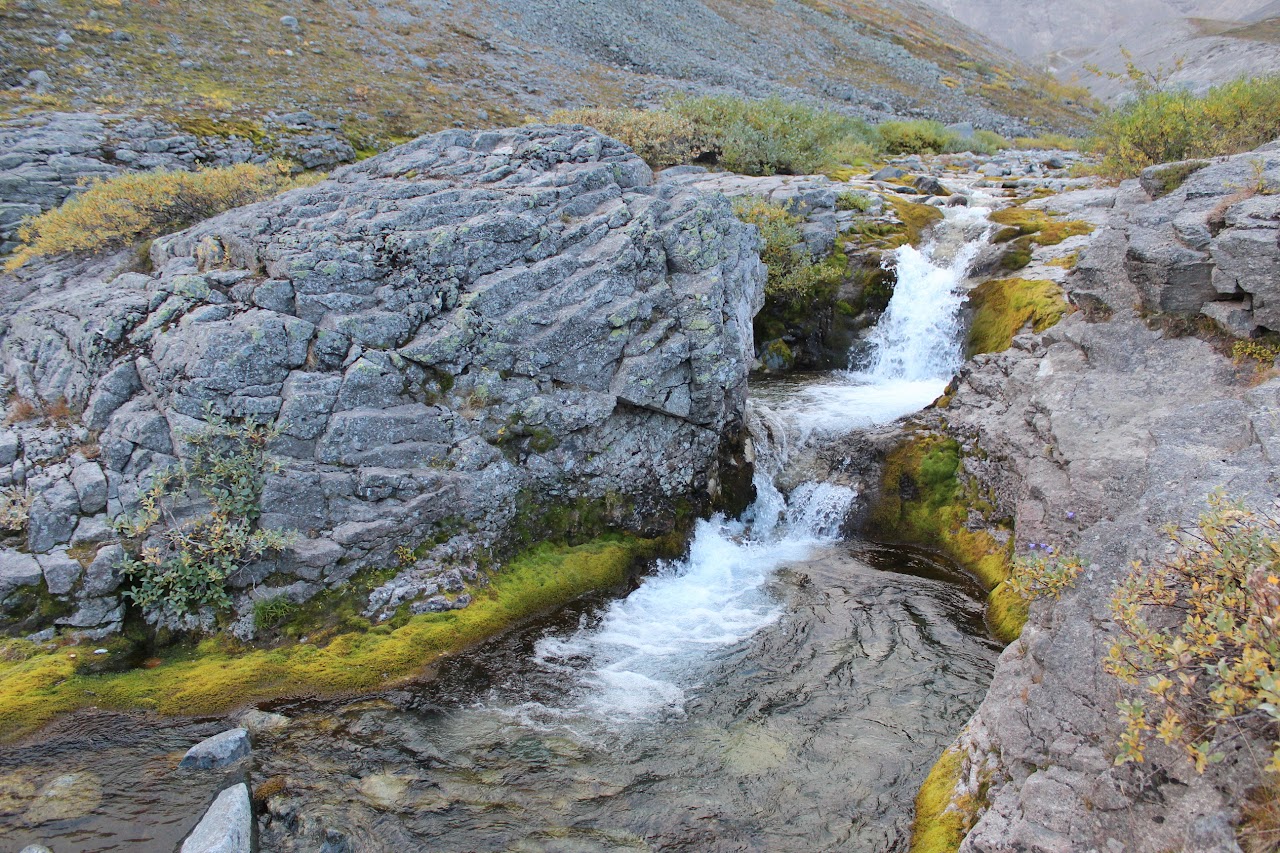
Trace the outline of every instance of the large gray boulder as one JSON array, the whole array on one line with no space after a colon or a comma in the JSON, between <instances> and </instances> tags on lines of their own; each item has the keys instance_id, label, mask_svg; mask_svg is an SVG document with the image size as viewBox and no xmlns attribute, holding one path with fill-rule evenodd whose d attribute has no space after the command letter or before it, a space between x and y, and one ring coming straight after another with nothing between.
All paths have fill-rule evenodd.
<instances>
[{"instance_id":1,"label":"large gray boulder","mask_svg":"<svg viewBox=\"0 0 1280 853\"><path fill-rule=\"evenodd\" d=\"M104 477L107 518L133 511L143 485L186 449L181 435L200 428L208 413L278 423L283 433L272 449L281 468L265 484L263 525L302 532L291 551L243 579L254 584L272 573L334 585L364 565L393 566L393 550L469 526L479 543L497 541L516 512L580 499L608 503L615 522L638 530L661 529L681 501L704 502L718 487L717 459L739 433L752 350L752 317L761 305L764 277L755 230L736 221L727 200L689 187L654 183L649 168L620 144L582 127L528 127L483 133L456 131L428 136L334 174L332 180L229 213L153 243L153 273L121 272L114 258L87 265L30 270L10 286L0 358L11 387L38 401L66 400L97 435L99 471L30 465L27 481L37 483L29 547L38 552L65 546L78 526L77 512L100 512ZM111 591L92 567L96 596Z\"/></svg>"}]
</instances>

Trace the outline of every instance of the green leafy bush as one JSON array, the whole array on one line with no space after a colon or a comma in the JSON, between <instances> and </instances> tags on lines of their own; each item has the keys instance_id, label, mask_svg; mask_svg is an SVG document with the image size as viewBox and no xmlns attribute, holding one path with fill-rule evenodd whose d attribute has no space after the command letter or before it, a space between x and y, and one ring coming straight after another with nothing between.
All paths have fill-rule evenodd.
<instances>
[{"instance_id":1,"label":"green leafy bush","mask_svg":"<svg viewBox=\"0 0 1280 853\"><path fill-rule=\"evenodd\" d=\"M1150 565L1137 564L1113 597L1110 608L1120 633L1104 662L1105 669L1128 683L1141 685L1141 697L1117 703L1125 727L1116 762L1143 761L1145 750L1152 737L1182 748L1199 771L1224 757L1215 747L1219 737L1245 730L1264 732L1274 741L1268 770L1280 773L1280 524L1216 493L1195 528L1168 531L1177 549L1173 556Z\"/></svg>"},{"instance_id":2,"label":"green leafy bush","mask_svg":"<svg viewBox=\"0 0 1280 853\"><path fill-rule=\"evenodd\" d=\"M784 101L777 97L759 100L707 96L681 101L673 105L672 111L694 123L714 143L720 165L732 171L752 175L790 174L812 174L831 170L873 150L875 135L870 126L862 120L836 112Z\"/></svg>"},{"instance_id":3,"label":"green leafy bush","mask_svg":"<svg viewBox=\"0 0 1280 853\"><path fill-rule=\"evenodd\" d=\"M734 210L739 219L759 228L763 243L761 258L769 270L765 291L767 299L797 305L806 305L823 296L829 296L844 278L845 271L843 263L815 263L811 260L798 227L803 220L783 207L756 196L745 196L734 200Z\"/></svg>"},{"instance_id":4,"label":"green leafy bush","mask_svg":"<svg viewBox=\"0 0 1280 853\"><path fill-rule=\"evenodd\" d=\"M895 154L914 154L941 153L946 150L950 141L959 139L955 134L950 134L940 122L927 120L891 121L880 123L876 128L885 151Z\"/></svg>"},{"instance_id":5,"label":"green leafy bush","mask_svg":"<svg viewBox=\"0 0 1280 853\"><path fill-rule=\"evenodd\" d=\"M98 182L61 205L27 221L19 230L19 238L24 244L6 261L6 269L13 270L32 259L72 252L94 252L118 247L177 230L230 209L261 200L293 187L316 182L319 174L293 178L287 165L279 163L264 166L248 164L192 172L172 171L128 173Z\"/></svg>"},{"instance_id":6,"label":"green leafy bush","mask_svg":"<svg viewBox=\"0 0 1280 853\"><path fill-rule=\"evenodd\" d=\"M1083 565L1076 556L1054 556L1046 553L1021 556L1015 558L1008 582L1008 588L1026 602L1045 596L1058 597L1067 589L1071 587L1083 569Z\"/></svg>"},{"instance_id":7,"label":"green leafy bush","mask_svg":"<svg viewBox=\"0 0 1280 853\"><path fill-rule=\"evenodd\" d=\"M185 437L191 453L182 461L156 477L140 498L140 513L117 521L117 529L126 540L126 556L122 568L130 585L124 594L143 608L182 615L206 606L223 609L231 604L225 582L236 570L286 546L293 536L287 532L257 529L264 478L277 467L267 454L266 445L279 434L275 428L251 420L237 424L210 414L206 428Z\"/></svg>"},{"instance_id":8,"label":"green leafy bush","mask_svg":"<svg viewBox=\"0 0 1280 853\"><path fill-rule=\"evenodd\" d=\"M1097 126L1095 146L1102 155L1101 173L1114 178L1132 177L1148 166L1160 163L1231 154L1249 150L1280 135L1280 76L1238 80L1212 88L1200 96L1182 89L1164 89L1148 83L1139 96L1103 117Z\"/></svg>"}]
</instances>

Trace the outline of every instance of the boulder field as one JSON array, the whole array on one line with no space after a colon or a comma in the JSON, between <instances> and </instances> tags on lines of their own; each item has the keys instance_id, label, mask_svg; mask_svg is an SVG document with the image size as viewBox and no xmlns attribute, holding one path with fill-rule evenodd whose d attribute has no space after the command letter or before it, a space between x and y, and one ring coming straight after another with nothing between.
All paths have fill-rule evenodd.
<instances>
[{"instance_id":1,"label":"boulder field","mask_svg":"<svg viewBox=\"0 0 1280 853\"><path fill-rule=\"evenodd\" d=\"M261 526L295 536L279 555L247 566L231 579L241 613L266 593L303 600L367 567L406 566L372 596L371 615L455 585L456 564L394 556L397 549L463 536L454 555L500 544L513 519L538 520L543 507L598 504L613 525L643 533L670 527L686 506L708 503L720 490L721 466L741 443L747 372L753 360L751 320L763 300L764 277L754 231L736 220L727 201L684 186L655 185L650 168L621 144L581 127L528 127L509 131L436 133L334 173L329 181L228 213L153 243L143 264L126 255L24 269L3 281L3 382L25 407L0 433L0 484L31 500L24 541L10 540L0 555L0 604L37 588L72 604L57 625L103 636L121 624L121 546L112 522L135 512L148 482L186 452L187 438L218 418L274 424L273 459L261 492Z\"/></svg>"}]
</instances>

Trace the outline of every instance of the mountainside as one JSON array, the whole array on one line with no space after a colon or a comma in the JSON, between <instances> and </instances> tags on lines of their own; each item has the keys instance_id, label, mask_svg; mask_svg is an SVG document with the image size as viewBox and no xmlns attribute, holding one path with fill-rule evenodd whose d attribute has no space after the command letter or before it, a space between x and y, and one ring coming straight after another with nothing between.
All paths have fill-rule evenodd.
<instances>
[{"instance_id":1,"label":"mountainside","mask_svg":"<svg viewBox=\"0 0 1280 853\"><path fill-rule=\"evenodd\" d=\"M1047 5L1022 3L1015 0L926 0L929 4L963 22L1037 67L1044 67L1064 80L1084 85L1102 99L1113 99L1128 88L1128 79L1114 79L1090 71L1093 66L1105 72L1124 73L1129 54L1136 65L1146 71L1170 70L1170 82L1198 90L1240 76L1270 73L1280 69L1280 20L1280 4L1251 0L1124 0L1120 2L1073 0Z\"/></svg>"},{"instance_id":2,"label":"mountainside","mask_svg":"<svg viewBox=\"0 0 1280 853\"><path fill-rule=\"evenodd\" d=\"M912 0L872 3L865 0L782 0L661 0L638 5L569 0L316 0L312 2L216 0L195 4L166 0L11 0L0 4L4 94L9 109L141 110L243 134L257 133L263 115L310 109L363 150L443 127L510 124L566 106L651 104L684 93L732 93L756 98L774 94L826 103L867 117L912 116L969 121L1010 135L1044 127L1068 129L1079 124L1080 112L1051 81L956 21Z\"/></svg>"}]
</instances>

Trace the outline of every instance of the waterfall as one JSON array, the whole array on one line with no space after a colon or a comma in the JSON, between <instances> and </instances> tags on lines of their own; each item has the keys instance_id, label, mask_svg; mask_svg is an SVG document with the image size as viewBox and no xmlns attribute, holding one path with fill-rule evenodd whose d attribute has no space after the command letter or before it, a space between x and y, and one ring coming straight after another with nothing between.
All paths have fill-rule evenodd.
<instances>
[{"instance_id":1,"label":"waterfall","mask_svg":"<svg viewBox=\"0 0 1280 853\"><path fill-rule=\"evenodd\" d=\"M697 687L699 674L711 654L731 648L781 616L781 605L769 594L768 581L779 567L809 558L819 547L839 540L842 524L857 494L847 487L823 482L805 482L784 495L774 482L798 449L816 437L890 422L935 400L962 361L959 320L966 272L986 235L985 210L954 212L937 240L922 251L906 246L896 251L897 289L871 339L872 358L866 370L838 372L815 383L778 383L752 404L748 420L756 452L755 501L739 521L718 516L697 523L688 558L665 562L634 591L567 636L542 638L534 650L538 663L569 688L556 708L537 702L521 706L517 713L528 723L569 722L581 732L593 722L607 730L627 721L647 721L682 712L687 690Z\"/></svg>"}]
</instances>

